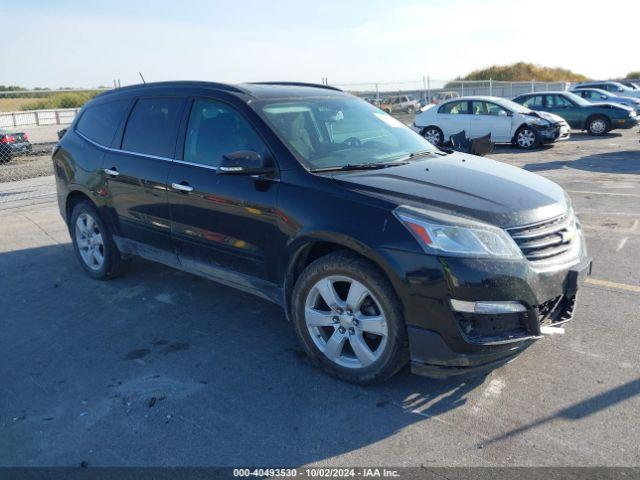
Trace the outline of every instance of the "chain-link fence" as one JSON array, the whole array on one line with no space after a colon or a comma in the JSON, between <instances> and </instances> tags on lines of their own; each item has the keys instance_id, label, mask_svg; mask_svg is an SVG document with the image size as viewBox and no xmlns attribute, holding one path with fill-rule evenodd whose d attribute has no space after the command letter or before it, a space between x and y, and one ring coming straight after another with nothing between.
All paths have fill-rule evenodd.
<instances>
[{"instance_id":1,"label":"chain-link fence","mask_svg":"<svg viewBox=\"0 0 640 480\"><path fill-rule=\"evenodd\" d=\"M85 102L105 89L28 90L8 87L10 88L0 88L0 162L6 162L15 157L29 155L40 155L49 153L58 138L57 132L70 124L81 107Z\"/></svg>"},{"instance_id":2,"label":"chain-link fence","mask_svg":"<svg viewBox=\"0 0 640 480\"><path fill-rule=\"evenodd\" d=\"M419 80L396 82L342 83L331 83L331 84L351 93L366 99L378 105L399 101L398 97L408 96L423 104L430 103L437 103L442 100L458 96L472 95L497 96L511 99L521 94L540 91L568 90L570 83L564 82L538 82L532 81L512 82L488 80L473 81L453 80L437 80L426 76Z\"/></svg>"},{"instance_id":3,"label":"chain-link fence","mask_svg":"<svg viewBox=\"0 0 640 480\"><path fill-rule=\"evenodd\" d=\"M39 154L50 150L58 139L57 132L70 124L81 106L88 100L107 88L87 89L37 90L28 90L15 87L4 88L0 87L0 163L17 155ZM363 98L393 114L412 114L421 107L429 103L438 103L443 100L466 95L481 95L513 98L521 94L538 91L566 90L571 84L563 82L509 82L489 80L476 81L446 80L433 79L425 75L420 79L407 81L355 83L347 84L330 82L323 78L323 83L329 83Z\"/></svg>"}]
</instances>

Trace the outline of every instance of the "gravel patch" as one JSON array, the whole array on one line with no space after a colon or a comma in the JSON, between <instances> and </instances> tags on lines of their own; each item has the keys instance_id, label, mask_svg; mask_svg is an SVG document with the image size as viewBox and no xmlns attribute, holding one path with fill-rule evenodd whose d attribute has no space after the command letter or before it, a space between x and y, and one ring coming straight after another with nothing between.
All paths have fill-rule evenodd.
<instances>
[{"instance_id":1,"label":"gravel patch","mask_svg":"<svg viewBox=\"0 0 640 480\"><path fill-rule=\"evenodd\" d=\"M50 153L30 156L24 156L12 158L9 162L0 164L0 183L39 177L53 175L53 166Z\"/></svg>"}]
</instances>

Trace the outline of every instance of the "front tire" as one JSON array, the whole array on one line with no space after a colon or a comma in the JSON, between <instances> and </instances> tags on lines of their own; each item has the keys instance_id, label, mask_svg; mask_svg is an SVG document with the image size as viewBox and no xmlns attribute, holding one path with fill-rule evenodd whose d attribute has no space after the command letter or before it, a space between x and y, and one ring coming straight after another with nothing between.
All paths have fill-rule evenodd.
<instances>
[{"instance_id":1,"label":"front tire","mask_svg":"<svg viewBox=\"0 0 640 480\"><path fill-rule=\"evenodd\" d=\"M111 233L94 205L88 201L82 201L74 206L70 217L69 230L72 238L74 250L79 261L84 270L91 278L99 280L107 280L115 277L122 273L126 265L113 240Z\"/></svg>"},{"instance_id":2,"label":"front tire","mask_svg":"<svg viewBox=\"0 0 640 480\"><path fill-rule=\"evenodd\" d=\"M540 140L537 132L528 126L522 126L516 133L514 137L514 144L519 148L526 150L536 148L540 144Z\"/></svg>"},{"instance_id":3,"label":"front tire","mask_svg":"<svg viewBox=\"0 0 640 480\"><path fill-rule=\"evenodd\" d=\"M443 144L444 140L444 135L441 129L435 126L427 126L422 131L422 136L428 141L434 145L439 146Z\"/></svg>"},{"instance_id":4,"label":"front tire","mask_svg":"<svg viewBox=\"0 0 640 480\"><path fill-rule=\"evenodd\" d=\"M605 117L600 115L595 116L590 118L587 123L587 130L590 135L595 136L600 136L605 134L609 132L611 128L609 120Z\"/></svg>"},{"instance_id":5,"label":"front tire","mask_svg":"<svg viewBox=\"0 0 640 480\"><path fill-rule=\"evenodd\" d=\"M343 251L329 254L315 261L304 270L295 285L292 297L293 322L296 334L304 349L313 362L329 374L342 380L358 384L367 384L383 382L399 371L408 361L408 345L406 329L397 297L388 280L372 263L349 252Z\"/></svg>"}]
</instances>

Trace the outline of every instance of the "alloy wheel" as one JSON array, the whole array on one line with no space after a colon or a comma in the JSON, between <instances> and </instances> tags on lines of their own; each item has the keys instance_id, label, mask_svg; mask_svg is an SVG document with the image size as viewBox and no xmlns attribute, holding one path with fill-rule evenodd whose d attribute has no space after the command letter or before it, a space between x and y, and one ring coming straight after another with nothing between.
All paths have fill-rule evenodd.
<instances>
[{"instance_id":1,"label":"alloy wheel","mask_svg":"<svg viewBox=\"0 0 640 480\"><path fill-rule=\"evenodd\" d=\"M607 126L606 121L602 119L595 119L590 123L590 127L589 128L591 133L597 135L605 133Z\"/></svg>"},{"instance_id":2,"label":"alloy wheel","mask_svg":"<svg viewBox=\"0 0 640 480\"><path fill-rule=\"evenodd\" d=\"M82 259L87 266L93 270L100 270L104 264L105 258L105 250L103 237L101 232L97 223L91 215L87 213L83 213L78 216L75 227L75 236L77 247Z\"/></svg>"},{"instance_id":3,"label":"alloy wheel","mask_svg":"<svg viewBox=\"0 0 640 480\"><path fill-rule=\"evenodd\" d=\"M388 334L387 320L380 303L364 284L350 277L338 275L332 275L321 279L311 288L306 298L304 316L308 331L316 347L330 360L340 366L353 369L366 368L380 358L386 347Z\"/></svg>"},{"instance_id":4,"label":"alloy wheel","mask_svg":"<svg viewBox=\"0 0 640 480\"><path fill-rule=\"evenodd\" d=\"M432 128L424 131L424 138L431 143L436 146L440 144L442 140L441 137L440 131L434 128Z\"/></svg>"},{"instance_id":5,"label":"alloy wheel","mask_svg":"<svg viewBox=\"0 0 640 480\"><path fill-rule=\"evenodd\" d=\"M516 141L519 146L523 148L531 148L535 143L536 137L534 132L528 129L522 129L517 135Z\"/></svg>"}]
</instances>

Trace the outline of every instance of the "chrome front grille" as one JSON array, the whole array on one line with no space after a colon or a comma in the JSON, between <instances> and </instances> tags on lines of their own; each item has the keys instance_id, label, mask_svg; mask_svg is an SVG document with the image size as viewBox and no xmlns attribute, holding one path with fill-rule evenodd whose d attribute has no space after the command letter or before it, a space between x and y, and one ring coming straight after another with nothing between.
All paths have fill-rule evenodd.
<instances>
[{"instance_id":1,"label":"chrome front grille","mask_svg":"<svg viewBox=\"0 0 640 480\"><path fill-rule=\"evenodd\" d=\"M515 227L507 230L527 259L532 262L545 261L557 256L561 255L569 250L572 246L577 237L576 232L575 218L571 212L546 221L520 227Z\"/></svg>"}]
</instances>

